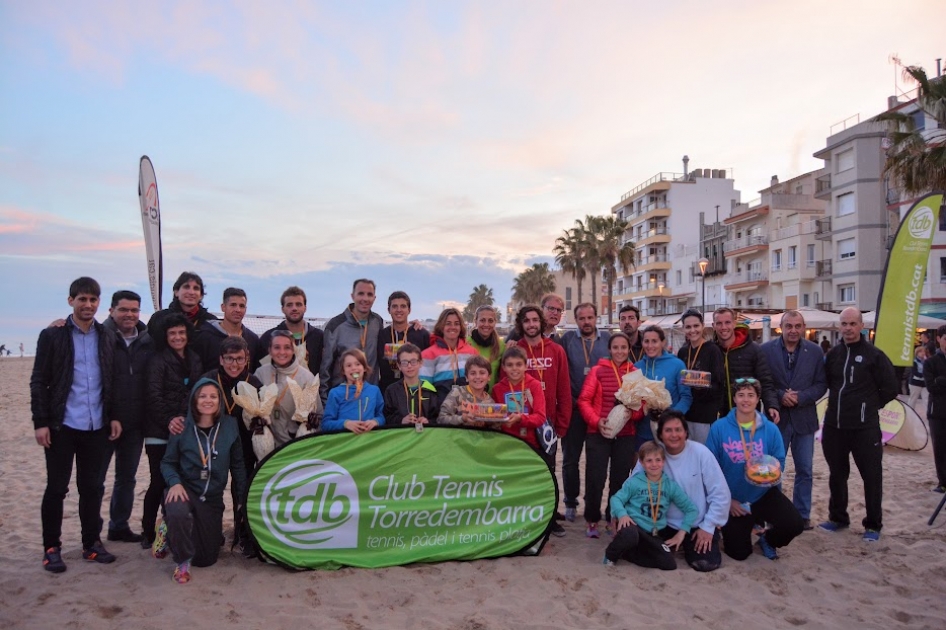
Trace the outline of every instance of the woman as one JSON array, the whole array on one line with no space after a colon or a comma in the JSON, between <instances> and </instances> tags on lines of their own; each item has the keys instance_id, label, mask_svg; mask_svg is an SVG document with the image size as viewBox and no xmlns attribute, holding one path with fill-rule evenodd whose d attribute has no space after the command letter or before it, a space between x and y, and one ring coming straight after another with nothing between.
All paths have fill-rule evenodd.
<instances>
[{"instance_id":1,"label":"woman","mask_svg":"<svg viewBox=\"0 0 946 630\"><path fill-rule=\"evenodd\" d=\"M608 342L609 357L598 362L587 375L578 401L578 407L587 426L585 472L585 503L586 537L599 538L598 523L601 519L601 501L606 477L610 477L608 499L621 489L635 463L636 456L635 423L645 416L642 410L632 412L626 424L616 436L609 439L600 434L599 427L606 422L609 414L617 403L615 394L621 386L623 377L636 369L628 360L631 342L626 334L618 332L612 334ZM610 501L606 509L605 519L611 527Z\"/></svg>"},{"instance_id":2,"label":"woman","mask_svg":"<svg viewBox=\"0 0 946 630\"><path fill-rule=\"evenodd\" d=\"M491 366L491 374L489 385L494 386L498 379L500 361L505 348L505 341L501 339L495 331L496 324L498 320L496 307L483 305L477 308L474 319L475 328L471 331L467 341L481 356L489 361Z\"/></svg>"},{"instance_id":3,"label":"woman","mask_svg":"<svg viewBox=\"0 0 946 630\"><path fill-rule=\"evenodd\" d=\"M686 342L676 356L685 363L687 382L692 383L691 387L692 403L685 415L688 426L688 439L705 444L712 423L716 421L724 394L724 385L723 381L724 369L723 356L717 344L707 341L704 336L704 324L703 315L699 310L691 309L683 313L682 322Z\"/></svg>"},{"instance_id":4,"label":"woman","mask_svg":"<svg viewBox=\"0 0 946 630\"><path fill-rule=\"evenodd\" d=\"M499 428L498 423L487 423L476 421L470 413L463 410L463 403L494 403L489 393L492 367L489 361L481 356L473 356L466 363L466 369L467 385L453 388L440 407L438 423L446 425L461 425L479 427L487 426L491 428Z\"/></svg>"},{"instance_id":5,"label":"woman","mask_svg":"<svg viewBox=\"0 0 946 630\"><path fill-rule=\"evenodd\" d=\"M665 334L662 328L654 324L643 329L642 334L642 348L645 355L634 365L637 369L641 370L646 378L656 381L663 381L665 386L671 397L671 409L675 409L685 414L691 408L692 396L689 387L680 383L681 372L686 368L682 361L665 349ZM636 445L638 450L645 442L654 439L649 416L638 421L636 433Z\"/></svg>"},{"instance_id":6,"label":"woman","mask_svg":"<svg viewBox=\"0 0 946 630\"><path fill-rule=\"evenodd\" d=\"M441 405L453 386L466 386L465 366L468 359L473 356L477 356L479 352L466 342L466 329L460 312L454 308L448 308L441 313L435 325L430 346L421 353L423 361L420 374L422 379L432 383L437 388L438 401Z\"/></svg>"},{"instance_id":7,"label":"woman","mask_svg":"<svg viewBox=\"0 0 946 630\"><path fill-rule=\"evenodd\" d=\"M705 572L716 570L721 565L720 540L720 528L727 522L731 499L729 488L718 463L711 452L701 443L689 439L688 424L681 412L671 409L661 413L657 428L657 436L667 452L664 473L680 485L699 511L690 534L683 541L684 555L687 563L696 571ZM660 539L667 540L671 538L683 527L684 513L673 505L667 512L667 527L660 531ZM633 474L638 473L639 463Z\"/></svg>"},{"instance_id":8,"label":"woman","mask_svg":"<svg viewBox=\"0 0 946 630\"><path fill-rule=\"evenodd\" d=\"M294 438L299 426L292 418L295 411L295 402L288 388L288 379L293 379L302 389L314 382L315 378L305 366L301 365L295 352L295 341L290 330L272 330L270 340L269 353L271 360L270 364L260 366L254 374L264 386L276 383L278 387L277 402L272 412L270 428L277 448ZM323 413L321 400L317 399L316 407L313 411L320 421Z\"/></svg>"},{"instance_id":9,"label":"woman","mask_svg":"<svg viewBox=\"0 0 946 630\"><path fill-rule=\"evenodd\" d=\"M780 486L762 487L750 484L746 478L746 465L753 459L766 455L776 458L784 471L785 449L779 429L756 409L762 394L759 380L752 378L739 378L733 383L734 405L729 414L712 425L706 446L715 457L721 468L730 490L731 496L728 522L722 527L725 553L735 560L745 560L752 552L751 534L756 523L768 523L768 529L760 535L757 543L764 556L772 560L778 559L777 549L786 546L803 531L804 523L800 514L789 499L781 492Z\"/></svg>"},{"instance_id":10,"label":"woman","mask_svg":"<svg viewBox=\"0 0 946 630\"><path fill-rule=\"evenodd\" d=\"M195 273L184 271L173 284L173 298L168 308L154 313L148 322L148 328L149 332L159 346L164 337L163 331L167 328L166 319L173 314L180 314L184 316L193 329L192 337L198 335L204 321L219 319L204 308L201 302L206 292L201 277Z\"/></svg>"},{"instance_id":11,"label":"woman","mask_svg":"<svg viewBox=\"0 0 946 630\"><path fill-rule=\"evenodd\" d=\"M149 359L147 375L147 399L148 417L144 429L144 444L149 463L151 481L144 498L142 521L143 536L142 547L150 548L155 538L155 526L158 510L163 498L165 485L160 466L165 453L170 435L180 433L183 429L191 388L201 375L201 363L198 355L188 346L192 331L189 323L181 313L171 313L165 321L163 348Z\"/></svg>"},{"instance_id":12,"label":"woman","mask_svg":"<svg viewBox=\"0 0 946 630\"><path fill-rule=\"evenodd\" d=\"M243 461L243 452L236 420L222 412L224 393L214 380L200 379L192 393L183 432L172 436L161 464L161 471L169 488L164 503L166 518L153 548L153 556L163 559L169 548L177 565L172 579L181 584L191 580L190 565L199 567L212 566L217 560L221 544L222 519L224 510L223 498L229 474L238 497L246 497L246 473ZM241 506L234 506L237 512Z\"/></svg>"}]
</instances>

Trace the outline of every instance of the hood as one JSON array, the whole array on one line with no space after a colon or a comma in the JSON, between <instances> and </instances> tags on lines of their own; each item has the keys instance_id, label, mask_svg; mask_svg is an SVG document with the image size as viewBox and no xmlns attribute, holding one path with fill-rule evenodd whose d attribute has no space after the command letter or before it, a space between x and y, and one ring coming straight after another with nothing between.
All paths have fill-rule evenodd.
<instances>
[{"instance_id":1,"label":"hood","mask_svg":"<svg viewBox=\"0 0 946 630\"><path fill-rule=\"evenodd\" d=\"M729 423L735 429L738 425L736 419L736 415L737 411L736 407L733 407L726 416L721 419ZM755 425L756 429L760 428L763 423L763 417L761 413L756 409L756 423Z\"/></svg>"},{"instance_id":2,"label":"hood","mask_svg":"<svg viewBox=\"0 0 946 630\"><path fill-rule=\"evenodd\" d=\"M217 389L221 407L224 407L226 398L225 394L216 381L210 378L202 377L195 384L190 393L188 398L187 415L187 422L192 423L196 422L192 411L193 403L193 399L199 389L206 385L211 385L216 389Z\"/></svg>"},{"instance_id":3,"label":"hood","mask_svg":"<svg viewBox=\"0 0 946 630\"><path fill-rule=\"evenodd\" d=\"M441 349L448 350L447 345L443 338L431 333L430 340L432 346L436 346ZM467 350L469 352L476 350L463 338L458 338L457 351Z\"/></svg>"},{"instance_id":4,"label":"hood","mask_svg":"<svg viewBox=\"0 0 946 630\"><path fill-rule=\"evenodd\" d=\"M605 357L598 360L597 366L611 367L611 360L609 357ZM629 360L624 363L630 363ZM621 366L617 366L620 368ZM633 368L633 363L632 366Z\"/></svg>"},{"instance_id":5,"label":"hood","mask_svg":"<svg viewBox=\"0 0 946 630\"><path fill-rule=\"evenodd\" d=\"M719 342L718 338L714 333L714 337L717 343L724 352L735 350L744 346L750 342L749 325L742 323L734 325L734 339L733 343L728 350L724 349Z\"/></svg>"}]
</instances>

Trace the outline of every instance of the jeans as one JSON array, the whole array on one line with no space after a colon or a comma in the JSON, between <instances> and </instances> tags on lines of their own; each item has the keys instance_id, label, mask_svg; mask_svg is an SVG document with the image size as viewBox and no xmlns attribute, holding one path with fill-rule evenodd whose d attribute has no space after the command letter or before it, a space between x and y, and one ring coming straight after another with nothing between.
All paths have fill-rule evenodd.
<instances>
[{"instance_id":1,"label":"jeans","mask_svg":"<svg viewBox=\"0 0 946 630\"><path fill-rule=\"evenodd\" d=\"M89 548L100 539L102 524L101 516L102 486L100 478L104 450L108 441L108 429L104 428L93 431L81 431L64 426L57 430L50 430L51 444L49 448L44 449L47 473L47 484L41 506L42 535L44 549L62 546L61 538L64 500L68 492L72 475L73 461L76 468L76 481L79 497L78 504L83 548Z\"/></svg>"},{"instance_id":2,"label":"jeans","mask_svg":"<svg viewBox=\"0 0 946 630\"><path fill-rule=\"evenodd\" d=\"M601 501L606 478L609 478L609 492L607 496L607 506L605 512L605 520L611 521L609 500L622 486L627 479L636 462L635 436L622 436L612 439L606 438L597 433L588 433L586 439L585 488L585 503L584 518L589 523L596 523L601 520Z\"/></svg>"},{"instance_id":3,"label":"jeans","mask_svg":"<svg viewBox=\"0 0 946 630\"><path fill-rule=\"evenodd\" d=\"M793 459L795 471L795 477L793 489L793 504L803 519L809 519L811 510L812 485L813 471L814 433L806 434L799 434L789 422L782 422L778 426L781 433L786 453L790 450Z\"/></svg>"},{"instance_id":4,"label":"jeans","mask_svg":"<svg viewBox=\"0 0 946 630\"><path fill-rule=\"evenodd\" d=\"M140 430L134 429L123 432L117 441L107 441L100 478L103 494L107 474L114 452L115 462L115 475L109 510L108 532L120 532L130 529L129 522L133 507L137 472L143 449L143 436Z\"/></svg>"},{"instance_id":5,"label":"jeans","mask_svg":"<svg viewBox=\"0 0 946 630\"><path fill-rule=\"evenodd\" d=\"M852 456L863 481L865 496L866 515L862 522L864 528L880 531L882 527L882 504L883 474L882 467L883 447L881 431L879 427L852 430L838 429L825 423L822 436L822 443L824 456L829 468L829 520L844 525L850 525L850 518L847 510L848 500L848 489L847 484L850 473L850 460Z\"/></svg>"},{"instance_id":6,"label":"jeans","mask_svg":"<svg viewBox=\"0 0 946 630\"><path fill-rule=\"evenodd\" d=\"M566 507L577 508L580 491L580 476L579 463L587 432L587 425L575 403L568 430L561 440L563 457L562 470L564 497L564 503Z\"/></svg>"},{"instance_id":7,"label":"jeans","mask_svg":"<svg viewBox=\"0 0 946 630\"><path fill-rule=\"evenodd\" d=\"M751 532L757 521L769 523L769 528L765 534L767 542L773 547L778 548L786 546L803 531L803 520L788 498L775 486L770 489L759 499L751 505L751 513L740 517L730 516L727 522L722 528L725 553L735 560L744 560L752 554Z\"/></svg>"}]
</instances>

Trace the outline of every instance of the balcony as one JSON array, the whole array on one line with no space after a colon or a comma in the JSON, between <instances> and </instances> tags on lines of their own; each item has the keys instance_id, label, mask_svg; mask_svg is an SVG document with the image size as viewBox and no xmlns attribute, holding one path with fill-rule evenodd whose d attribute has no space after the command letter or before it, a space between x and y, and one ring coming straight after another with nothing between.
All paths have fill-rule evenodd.
<instances>
[{"instance_id":1,"label":"balcony","mask_svg":"<svg viewBox=\"0 0 946 630\"><path fill-rule=\"evenodd\" d=\"M625 193L621 198L621 202L612 207L612 212L616 212L627 201L635 197L650 188L668 190L671 182L677 182L685 180L683 173L661 172L654 176Z\"/></svg>"},{"instance_id":2,"label":"balcony","mask_svg":"<svg viewBox=\"0 0 946 630\"><path fill-rule=\"evenodd\" d=\"M833 307L833 303L816 303L815 306L816 309L826 311L830 311L834 310Z\"/></svg>"},{"instance_id":3,"label":"balcony","mask_svg":"<svg viewBox=\"0 0 946 630\"><path fill-rule=\"evenodd\" d=\"M724 242L723 249L726 257L754 253L768 248L768 240L766 236L760 235L752 235Z\"/></svg>"},{"instance_id":4,"label":"balcony","mask_svg":"<svg viewBox=\"0 0 946 630\"><path fill-rule=\"evenodd\" d=\"M830 198L831 190L832 186L830 173L817 177L816 180L815 198L826 199Z\"/></svg>"},{"instance_id":5,"label":"balcony","mask_svg":"<svg viewBox=\"0 0 946 630\"><path fill-rule=\"evenodd\" d=\"M815 266L816 268L816 277L822 278L831 276L833 272L832 269L832 259L827 259L825 260L817 261Z\"/></svg>"},{"instance_id":6,"label":"balcony","mask_svg":"<svg viewBox=\"0 0 946 630\"><path fill-rule=\"evenodd\" d=\"M824 217L813 222L816 224L815 237L818 240L830 240L831 236L832 226L830 217Z\"/></svg>"},{"instance_id":7,"label":"balcony","mask_svg":"<svg viewBox=\"0 0 946 630\"><path fill-rule=\"evenodd\" d=\"M660 243L669 243L671 239L667 229L665 226L643 231L636 238L635 244L640 247Z\"/></svg>"},{"instance_id":8,"label":"balcony","mask_svg":"<svg viewBox=\"0 0 946 630\"><path fill-rule=\"evenodd\" d=\"M657 254L655 255L641 257L635 267L635 271L640 272L654 270L668 270L671 268L671 264L668 254Z\"/></svg>"},{"instance_id":9,"label":"balcony","mask_svg":"<svg viewBox=\"0 0 946 630\"><path fill-rule=\"evenodd\" d=\"M769 243L803 235L816 234L818 230L818 220L814 220L785 227L770 231L769 236Z\"/></svg>"},{"instance_id":10,"label":"balcony","mask_svg":"<svg viewBox=\"0 0 946 630\"><path fill-rule=\"evenodd\" d=\"M627 287L627 295L636 299L644 297L661 297L668 298L672 297L672 289L667 285L665 281L650 281L648 282L643 282L634 286ZM621 298L625 300L630 298Z\"/></svg>"},{"instance_id":11,"label":"balcony","mask_svg":"<svg viewBox=\"0 0 946 630\"><path fill-rule=\"evenodd\" d=\"M731 274L726 278L726 284L724 285L726 290L736 292L755 289L764 286L768 284L768 277L765 271L757 270L749 270L742 272Z\"/></svg>"}]
</instances>

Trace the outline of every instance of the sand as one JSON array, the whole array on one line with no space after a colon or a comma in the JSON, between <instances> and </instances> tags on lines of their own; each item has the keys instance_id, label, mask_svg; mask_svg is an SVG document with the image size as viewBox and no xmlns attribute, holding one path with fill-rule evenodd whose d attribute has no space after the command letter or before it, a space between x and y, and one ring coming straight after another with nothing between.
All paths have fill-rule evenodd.
<instances>
[{"instance_id":1,"label":"sand","mask_svg":"<svg viewBox=\"0 0 946 630\"><path fill-rule=\"evenodd\" d=\"M82 562L75 483L64 508L63 553L69 571L56 576L41 569L40 503L45 484L44 456L34 440L30 418L28 383L32 359L0 359L0 426L4 427L0 456L0 628L302 628L445 628L468 629L521 628L739 627L876 628L885 627L946 628L946 513L930 528L925 524L941 497L928 491L935 479L930 451L911 453L888 448L885 457L885 527L879 544L862 542L863 493L858 478L851 481L853 527L844 533L806 532L785 549L776 563L755 554L742 563L725 558L721 570L704 575L684 565L675 572L646 570L624 563L609 569L600 564L608 539L587 540L579 523L565 523L567 537L551 539L541 556L367 570L345 569L333 572L292 572L225 552L215 567L194 570L192 583L182 586L171 582L172 560L156 561L136 544L110 543L108 548L119 557L112 566ZM827 469L816 447L813 521L824 520L827 508ZM140 466L133 524L138 522L148 473L146 461ZM785 478L793 478L790 463Z\"/></svg>"}]
</instances>

